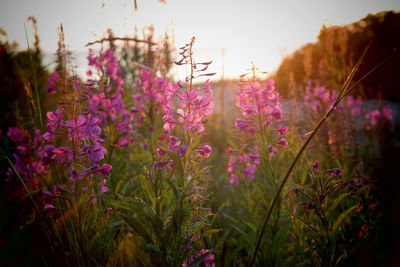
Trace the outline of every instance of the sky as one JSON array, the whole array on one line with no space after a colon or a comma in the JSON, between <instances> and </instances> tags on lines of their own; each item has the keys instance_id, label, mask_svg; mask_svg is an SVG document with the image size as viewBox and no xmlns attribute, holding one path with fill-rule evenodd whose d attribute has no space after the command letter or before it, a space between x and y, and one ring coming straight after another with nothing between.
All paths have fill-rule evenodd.
<instances>
[{"instance_id":1,"label":"sky","mask_svg":"<svg viewBox=\"0 0 400 267\"><path fill-rule=\"evenodd\" d=\"M199 60L214 60L209 70L217 72L215 79L221 78L222 72L225 78L235 78L247 71L253 61L261 71L272 72L278 68L282 59L306 43L315 42L322 26L341 25L355 22L368 14L388 10L400 11L400 1L396 0L244 0L168 0L164 3L156 0L137 0L138 9L134 11L134 0L0 0L0 27L7 31L9 41L17 41L22 49L26 47L24 28L25 23L31 43L33 31L31 24L25 21L30 16L35 16L38 21L39 33L43 50L50 54L55 53L57 46L57 29L62 22L67 48L76 54L80 65L85 65L86 43L102 38L108 28L112 28L116 36L132 36L135 26L139 29L154 24L156 37L167 31L173 36L177 48L190 41L192 36L196 37L195 56ZM182 80L184 72L174 69L175 75Z\"/></svg>"}]
</instances>

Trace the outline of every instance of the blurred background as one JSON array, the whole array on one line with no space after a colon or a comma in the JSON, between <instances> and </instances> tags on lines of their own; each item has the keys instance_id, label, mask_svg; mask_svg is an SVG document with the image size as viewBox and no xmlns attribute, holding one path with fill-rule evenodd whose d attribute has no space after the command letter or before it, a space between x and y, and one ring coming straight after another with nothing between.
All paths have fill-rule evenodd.
<instances>
[{"instance_id":1,"label":"blurred background","mask_svg":"<svg viewBox=\"0 0 400 267\"><path fill-rule=\"evenodd\" d=\"M212 78L216 105L215 129L219 130L231 127L236 112L234 103L238 76L249 71L252 62L268 77L274 78L277 90L283 98L302 100L309 82L316 86L324 86L331 91L338 90L369 43L371 45L354 79L359 79L378 64L384 63L357 86L353 96L362 98L371 110L384 104L390 106L393 114L393 128L382 127L376 134L379 145L374 157L364 159L366 168L373 177L377 178L377 197L381 204L383 217L379 229L379 238L374 241L380 249L376 254L385 255L389 266L396 266L400 252L399 240L400 232L399 162L400 148L399 134L400 94L400 2L395 0L323 1L314 0L296 1L255 1L169 0L164 1L150 0L111 1L101 0L75 1L47 0L32 1L23 0L2 0L0 4L0 100L0 129L4 135L10 125L21 125L29 114L29 100L26 96L35 78L32 74L27 46L28 41L32 52L32 59L43 110L48 110L56 105L54 98L47 93L49 76L61 66L61 36L66 46L69 71L84 79L87 68L87 56L89 49L101 49L108 39L116 37L131 39L150 40L154 44L168 44L168 58L165 75L175 80L184 79L188 73L188 69L176 67L173 62L178 56L178 48L189 42L192 36L196 36L195 55L199 61L213 61L208 70L217 74ZM128 50L141 44L117 40L109 43ZM9 218L18 221L18 212L9 217L0 218L1 229L10 229ZM8 209L13 200L11 196L2 196L2 209ZM12 231L15 236L6 239L16 241L9 246L16 246L22 237ZM145 56L139 56L136 63L146 65ZM226 132L220 130L218 138L226 139ZM0 245L5 246L6 240L0 234ZM134 80L136 74L132 73L129 79ZM1 166L2 172L7 166Z\"/></svg>"}]
</instances>

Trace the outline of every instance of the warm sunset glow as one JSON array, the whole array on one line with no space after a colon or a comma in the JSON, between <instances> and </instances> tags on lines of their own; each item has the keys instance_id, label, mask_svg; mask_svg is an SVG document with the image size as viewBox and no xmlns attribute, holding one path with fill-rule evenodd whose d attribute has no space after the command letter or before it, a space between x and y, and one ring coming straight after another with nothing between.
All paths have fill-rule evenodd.
<instances>
[{"instance_id":1,"label":"warm sunset glow","mask_svg":"<svg viewBox=\"0 0 400 267\"><path fill-rule=\"evenodd\" d=\"M78 60L84 64L85 44L102 37L108 28L112 28L116 36L132 35L135 26L141 31L143 26L154 24L156 37L167 31L175 37L175 44L178 48L193 36L197 37L197 53L201 59L214 59L213 69L220 78L224 64L224 77L237 77L243 73L243 66L249 66L252 60L263 71L271 72L277 68L282 58L306 43L315 41L322 25L340 25L358 20L370 13L376 13L383 10L400 10L400 2L388 0L382 1L320 1L316 0L298 1L263 1L255 0L246 2L226 0L215 1L211 0L169 0L165 4L155 0L137 1L138 8L135 12L133 0L109 1L78 1L44 0L40 1L4 0L0 2L0 25L7 31L9 39L18 41L23 48L26 43L23 24L27 17L32 15L37 17L40 36L44 50L53 54L57 44L57 27L63 22L66 43L73 52L80 54ZM222 48L225 48L224 62L222 62ZM28 32L32 32L28 24Z\"/></svg>"}]
</instances>

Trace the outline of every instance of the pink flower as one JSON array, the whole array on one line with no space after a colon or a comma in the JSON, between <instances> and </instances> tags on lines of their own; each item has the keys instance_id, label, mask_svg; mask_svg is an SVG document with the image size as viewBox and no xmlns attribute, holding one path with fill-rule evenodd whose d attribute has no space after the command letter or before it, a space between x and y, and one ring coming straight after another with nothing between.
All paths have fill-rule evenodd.
<instances>
[{"instance_id":1,"label":"pink flower","mask_svg":"<svg viewBox=\"0 0 400 267\"><path fill-rule=\"evenodd\" d=\"M160 157L164 155L165 153L164 149L163 151L162 148L158 147L157 150L157 155Z\"/></svg>"},{"instance_id":2,"label":"pink flower","mask_svg":"<svg viewBox=\"0 0 400 267\"><path fill-rule=\"evenodd\" d=\"M237 118L235 121L235 127L239 130L245 130L247 126L246 122L240 118Z\"/></svg>"},{"instance_id":3,"label":"pink flower","mask_svg":"<svg viewBox=\"0 0 400 267\"><path fill-rule=\"evenodd\" d=\"M235 171L236 167L235 160L236 159L232 156L229 157L228 167L227 171L231 173Z\"/></svg>"},{"instance_id":4,"label":"pink flower","mask_svg":"<svg viewBox=\"0 0 400 267\"><path fill-rule=\"evenodd\" d=\"M106 179L103 179L103 181L101 181L99 185L99 189L100 193L104 193L109 191L109 188L105 186L105 185L107 181Z\"/></svg>"},{"instance_id":5,"label":"pink flower","mask_svg":"<svg viewBox=\"0 0 400 267\"><path fill-rule=\"evenodd\" d=\"M280 135L286 135L287 131L288 131L288 127L282 126L281 126L276 130L278 131Z\"/></svg>"},{"instance_id":6,"label":"pink flower","mask_svg":"<svg viewBox=\"0 0 400 267\"><path fill-rule=\"evenodd\" d=\"M171 160L165 160L161 161L156 161L155 164L158 168L162 168L168 165L169 164L173 163L172 162Z\"/></svg>"},{"instance_id":7,"label":"pink flower","mask_svg":"<svg viewBox=\"0 0 400 267\"><path fill-rule=\"evenodd\" d=\"M184 91L184 92L180 94L179 98L181 101L180 106L181 108L185 108L186 106L190 106L194 105L195 101L197 98L198 97L200 88L197 88L197 89L190 91Z\"/></svg>"},{"instance_id":8,"label":"pink flower","mask_svg":"<svg viewBox=\"0 0 400 267\"><path fill-rule=\"evenodd\" d=\"M287 147L288 143L286 139L282 138L277 142L277 145L283 147Z\"/></svg>"},{"instance_id":9,"label":"pink flower","mask_svg":"<svg viewBox=\"0 0 400 267\"><path fill-rule=\"evenodd\" d=\"M277 108L273 110L272 115L275 120L280 120L282 116L282 110L279 108Z\"/></svg>"},{"instance_id":10,"label":"pink flower","mask_svg":"<svg viewBox=\"0 0 400 267\"><path fill-rule=\"evenodd\" d=\"M18 143L22 142L23 139L26 134L26 133L22 131L17 127L13 127L8 129L7 135L13 142Z\"/></svg>"},{"instance_id":11,"label":"pink flower","mask_svg":"<svg viewBox=\"0 0 400 267\"><path fill-rule=\"evenodd\" d=\"M370 122L372 126L376 125L379 122L381 118L381 112L377 109L375 110L374 110L366 114L366 118L371 120L370 121Z\"/></svg>"},{"instance_id":12,"label":"pink flower","mask_svg":"<svg viewBox=\"0 0 400 267\"><path fill-rule=\"evenodd\" d=\"M104 158L104 154L106 153L106 149L98 142L97 142L93 145L86 144L81 150L80 153L87 154L90 161L96 163L100 161L100 160Z\"/></svg>"},{"instance_id":13,"label":"pink flower","mask_svg":"<svg viewBox=\"0 0 400 267\"><path fill-rule=\"evenodd\" d=\"M170 136L170 142L168 144L168 149L172 151L177 152L178 149L181 142L176 136Z\"/></svg>"},{"instance_id":14,"label":"pink flower","mask_svg":"<svg viewBox=\"0 0 400 267\"><path fill-rule=\"evenodd\" d=\"M82 139L86 137L85 134L86 119L85 116L81 115L79 115L78 118L73 119L73 120L66 121L66 126L68 127L69 133L70 138L73 139L79 138Z\"/></svg>"},{"instance_id":15,"label":"pink flower","mask_svg":"<svg viewBox=\"0 0 400 267\"><path fill-rule=\"evenodd\" d=\"M207 158L209 157L212 150L211 146L207 145L205 145L203 146L199 148L198 147L198 152L201 157Z\"/></svg>"},{"instance_id":16,"label":"pink flower","mask_svg":"<svg viewBox=\"0 0 400 267\"><path fill-rule=\"evenodd\" d=\"M239 180L236 174L232 173L230 175L230 184L234 184L238 185L239 184Z\"/></svg>"},{"instance_id":17,"label":"pink flower","mask_svg":"<svg viewBox=\"0 0 400 267\"><path fill-rule=\"evenodd\" d=\"M242 177L246 177L250 179L250 180L254 180L254 176L256 169L256 165L252 164L247 164L247 166L244 170L242 175L244 176Z\"/></svg>"},{"instance_id":18,"label":"pink flower","mask_svg":"<svg viewBox=\"0 0 400 267\"><path fill-rule=\"evenodd\" d=\"M111 175L110 172L111 168L112 170L112 166L109 164L102 164L104 165L100 168L100 172L105 176L109 176Z\"/></svg>"},{"instance_id":19,"label":"pink flower","mask_svg":"<svg viewBox=\"0 0 400 267\"><path fill-rule=\"evenodd\" d=\"M86 121L86 126L84 129L84 131L85 135L93 140L96 140L101 132L101 128L99 126L100 121L99 118L95 117L92 117Z\"/></svg>"},{"instance_id":20,"label":"pink flower","mask_svg":"<svg viewBox=\"0 0 400 267\"><path fill-rule=\"evenodd\" d=\"M385 106L383 109L383 115L386 119L391 120L392 120L392 114L391 110L389 106Z\"/></svg>"}]
</instances>

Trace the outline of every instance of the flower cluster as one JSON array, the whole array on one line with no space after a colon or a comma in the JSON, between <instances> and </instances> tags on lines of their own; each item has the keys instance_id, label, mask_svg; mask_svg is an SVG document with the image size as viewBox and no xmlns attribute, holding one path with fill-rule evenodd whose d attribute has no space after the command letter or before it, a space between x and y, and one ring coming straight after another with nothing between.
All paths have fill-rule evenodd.
<instances>
[{"instance_id":1,"label":"flower cluster","mask_svg":"<svg viewBox=\"0 0 400 267\"><path fill-rule=\"evenodd\" d=\"M214 258L214 254L212 253L207 249L203 249L198 253L199 254L195 257L192 255L190 259L182 264L183 267L195 266L191 264L195 261L194 260L196 259L207 253L211 253L209 254L201 260L200 260L199 264L202 263L207 267L215 267Z\"/></svg>"},{"instance_id":2,"label":"flower cluster","mask_svg":"<svg viewBox=\"0 0 400 267\"><path fill-rule=\"evenodd\" d=\"M366 129L371 130L379 121L383 119L392 120L392 114L391 110L389 106L384 106L381 110L380 108L374 109L368 112L366 110L363 106L363 103L360 97L357 98L351 95L338 105L337 110L343 110L344 106L348 109L351 116L355 117L360 116L364 116L367 120ZM309 82L306 88L306 94L304 98L306 104L311 105L314 111L326 112L330 108L331 108L336 99L338 95L335 91L330 92L326 87L313 87L311 82Z\"/></svg>"},{"instance_id":3,"label":"flower cluster","mask_svg":"<svg viewBox=\"0 0 400 267\"><path fill-rule=\"evenodd\" d=\"M165 96L163 104L163 111L165 115L163 117L165 136L169 139L168 150L175 152L182 158L185 154L189 147L199 156L203 158L209 158L212 148L206 144L193 146L194 141L204 130L204 126L208 121L206 117L211 114L214 106L211 88L211 83L208 79L203 87L192 88L192 80L195 78L194 73L205 71L212 62L198 63L193 63L192 52L192 48L194 41L194 37L190 43L181 48L182 59L175 64L181 65L186 64L190 64L191 70L191 75L187 77L188 84L185 88L180 81L175 84L171 82L166 86L164 92ZM172 134L177 125L181 126L187 139L185 144L177 137ZM171 167L172 162L170 159L157 161L157 166L166 166L168 161ZM212 76L213 72L208 74L200 74L196 77L205 76ZM161 158L165 153L158 153ZM197 66L203 66L201 70ZM158 152L163 151L159 147Z\"/></svg>"},{"instance_id":4,"label":"flower cluster","mask_svg":"<svg viewBox=\"0 0 400 267\"><path fill-rule=\"evenodd\" d=\"M155 117L157 117L161 114L169 109L171 105L171 98L172 96L169 92L168 87L171 86L168 82L167 77L156 77L149 71L144 69L139 72L140 79L139 77L136 81L136 88L141 89L138 93L133 95L133 98L135 106L131 110L131 114L136 116L135 124L138 125L142 124L146 118L150 118L150 127L153 127Z\"/></svg>"},{"instance_id":5,"label":"flower cluster","mask_svg":"<svg viewBox=\"0 0 400 267\"><path fill-rule=\"evenodd\" d=\"M116 132L115 136L108 136L108 138L115 137L115 140L108 140L112 143L116 142L119 147L126 147L133 142L133 138L129 136L133 131L132 126L130 122L133 120L134 110L130 112L126 111L125 104L122 100L124 92L123 83L123 79L119 77L120 69L112 48L107 50L98 56L95 56L93 51L90 51L88 58L90 68L86 74L90 77L87 81L88 95L88 113L89 118L98 117L100 126L104 129L112 122Z\"/></svg>"},{"instance_id":6,"label":"flower cluster","mask_svg":"<svg viewBox=\"0 0 400 267\"><path fill-rule=\"evenodd\" d=\"M288 144L287 140L283 137L288 132L288 127L275 125L282 120L282 111L279 99L279 94L275 90L274 80L270 79L263 84L255 75L255 68L253 65L253 78L248 80L242 77L236 97L236 105L240 110L242 115L235 120L235 137L238 141L239 147L236 149L228 148L227 153L229 154L228 171L230 174L230 184L239 184L239 177L246 178L253 180L257 167L260 163L259 145L256 144L257 140L257 133L260 137L262 147L266 149L270 154L270 160L274 157L277 152L279 147L285 148ZM274 131L278 135L272 135Z\"/></svg>"},{"instance_id":7,"label":"flower cluster","mask_svg":"<svg viewBox=\"0 0 400 267\"><path fill-rule=\"evenodd\" d=\"M46 132L42 138L50 143L44 146L43 153L41 153L42 160L47 164L54 161L65 166L70 175L69 179L73 187L76 180L81 180L89 175L110 176L111 165L105 163L101 168L98 164L104 157L106 150L104 147L104 142L100 135L102 131L99 125L101 120L96 117L92 117L82 114L73 117L69 120L63 120L63 111L59 108L54 112L47 112L48 122L46 126ZM52 144L56 135L67 136L70 142L68 146L61 146L57 147Z\"/></svg>"},{"instance_id":8,"label":"flower cluster","mask_svg":"<svg viewBox=\"0 0 400 267\"><path fill-rule=\"evenodd\" d=\"M365 114L365 117L368 121L366 128L367 130L371 130L372 128L373 127L377 125L380 121L384 119L390 121L392 120L393 116L392 117L392 112L389 106L384 106L382 110L378 108L379 109L375 109Z\"/></svg>"},{"instance_id":9,"label":"flower cluster","mask_svg":"<svg viewBox=\"0 0 400 267\"><path fill-rule=\"evenodd\" d=\"M37 190L41 184L39 177L44 176L48 174L48 165L42 161L38 158L36 153L40 154L43 153L42 146L43 145L42 136L39 130L35 130L32 138L28 133L28 132L17 127L13 127L8 129L7 135L17 146L16 151L13 155L14 159L14 166L16 170L23 180L28 184L30 189ZM6 176L5 181L10 182L15 176L14 172L11 167L9 167Z\"/></svg>"}]
</instances>

